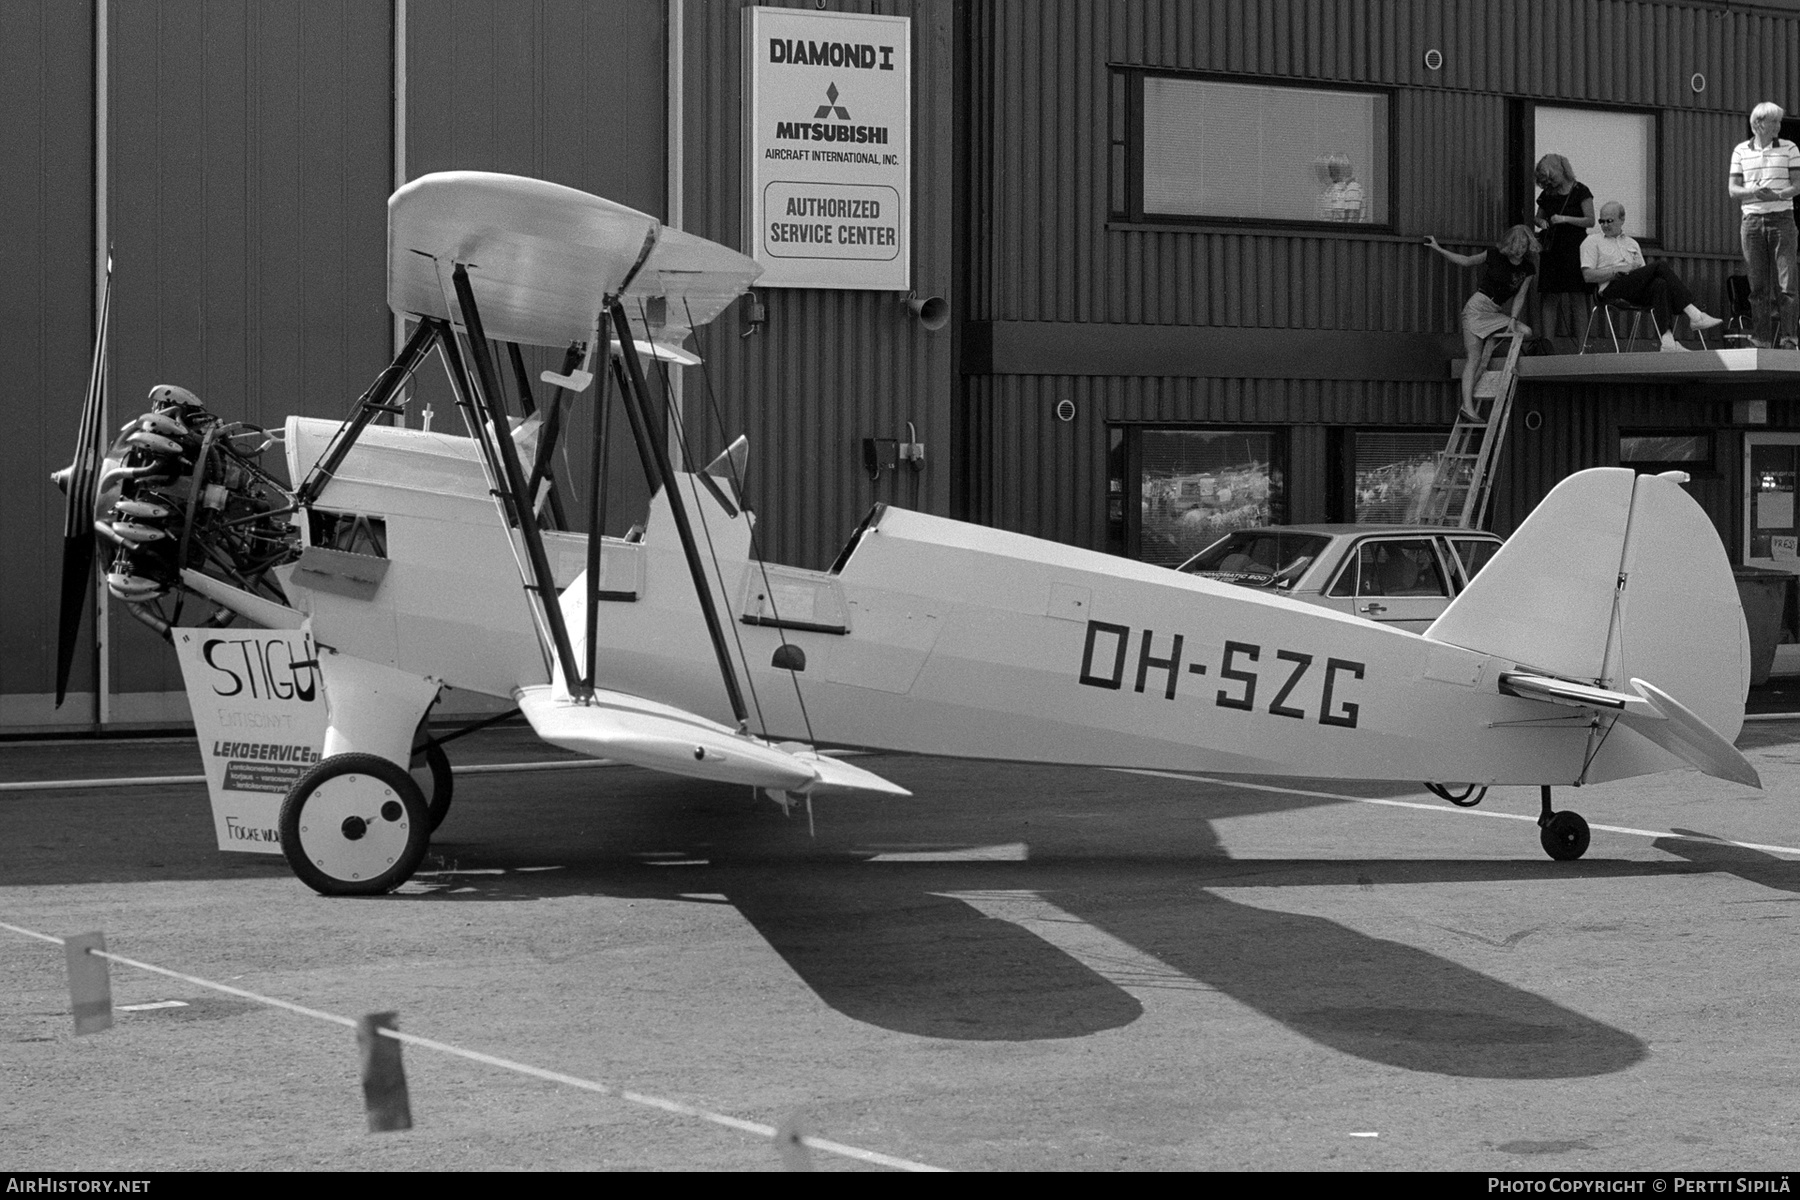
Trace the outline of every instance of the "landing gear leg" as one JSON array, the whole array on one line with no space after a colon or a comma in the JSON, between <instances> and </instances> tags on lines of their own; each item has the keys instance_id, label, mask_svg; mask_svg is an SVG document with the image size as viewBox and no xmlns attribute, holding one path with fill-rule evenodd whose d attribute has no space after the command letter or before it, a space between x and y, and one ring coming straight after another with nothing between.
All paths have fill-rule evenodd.
<instances>
[{"instance_id":1,"label":"landing gear leg","mask_svg":"<svg viewBox=\"0 0 1800 1200\"><path fill-rule=\"evenodd\" d=\"M1585 819L1573 811L1554 812L1551 805L1551 786L1544 784L1541 788L1541 811L1538 820L1541 844L1551 858L1561 861L1573 861L1582 857L1590 844L1590 831Z\"/></svg>"}]
</instances>

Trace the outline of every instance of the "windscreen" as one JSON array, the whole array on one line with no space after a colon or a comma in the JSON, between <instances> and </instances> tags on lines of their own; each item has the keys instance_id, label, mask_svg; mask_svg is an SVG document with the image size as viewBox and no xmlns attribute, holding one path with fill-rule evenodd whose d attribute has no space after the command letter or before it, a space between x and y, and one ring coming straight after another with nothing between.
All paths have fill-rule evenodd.
<instances>
[{"instance_id":1,"label":"windscreen","mask_svg":"<svg viewBox=\"0 0 1800 1200\"><path fill-rule=\"evenodd\" d=\"M1302 575L1329 543L1329 538L1324 535L1264 529L1233 532L1181 565L1181 571L1246 586L1265 588L1288 587Z\"/></svg>"}]
</instances>

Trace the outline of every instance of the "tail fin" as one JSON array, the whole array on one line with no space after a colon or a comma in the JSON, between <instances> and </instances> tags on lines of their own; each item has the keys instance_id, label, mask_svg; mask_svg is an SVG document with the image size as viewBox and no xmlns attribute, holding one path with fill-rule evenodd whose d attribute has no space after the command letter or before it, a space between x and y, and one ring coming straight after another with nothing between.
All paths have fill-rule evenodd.
<instances>
[{"instance_id":1,"label":"tail fin","mask_svg":"<svg viewBox=\"0 0 1800 1200\"><path fill-rule=\"evenodd\" d=\"M1647 681L1729 744L1741 729L1750 669L1748 634L1729 561L1713 524L1674 479L1602 467L1574 474L1554 488L1463 593L1425 633L1427 638L1507 659L1546 675L1631 693L1633 678Z\"/></svg>"}]
</instances>

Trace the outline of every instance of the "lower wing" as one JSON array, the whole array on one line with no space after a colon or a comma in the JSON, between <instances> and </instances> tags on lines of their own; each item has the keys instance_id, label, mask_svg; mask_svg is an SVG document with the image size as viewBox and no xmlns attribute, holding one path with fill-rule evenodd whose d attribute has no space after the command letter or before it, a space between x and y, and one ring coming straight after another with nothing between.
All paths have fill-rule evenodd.
<instances>
[{"instance_id":1,"label":"lower wing","mask_svg":"<svg viewBox=\"0 0 1800 1200\"><path fill-rule=\"evenodd\" d=\"M622 692L599 690L590 702L582 703L548 684L517 689L514 697L537 735L547 743L582 754L611 759L671 774L803 794L844 791L902 795L911 793L873 773L797 743L776 744L741 733L715 721L675 707Z\"/></svg>"}]
</instances>

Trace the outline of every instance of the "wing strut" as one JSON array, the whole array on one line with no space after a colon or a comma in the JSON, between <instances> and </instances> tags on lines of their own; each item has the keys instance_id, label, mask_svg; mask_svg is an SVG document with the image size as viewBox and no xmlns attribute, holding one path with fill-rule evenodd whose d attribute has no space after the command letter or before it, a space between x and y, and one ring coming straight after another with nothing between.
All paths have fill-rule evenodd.
<instances>
[{"instance_id":1,"label":"wing strut","mask_svg":"<svg viewBox=\"0 0 1800 1200\"><path fill-rule=\"evenodd\" d=\"M604 462L608 446L608 429L612 375L603 369L599 374L599 386L594 416L593 442L588 481L588 537L586 549L586 571L584 668L583 685L585 698L593 697L597 678L598 599L602 576L601 554L605 525ZM610 356L609 341L607 336L608 312L602 311L598 316L595 336L601 349ZM576 364L565 362L564 375ZM569 358L575 356L572 346Z\"/></svg>"},{"instance_id":2,"label":"wing strut","mask_svg":"<svg viewBox=\"0 0 1800 1200\"><path fill-rule=\"evenodd\" d=\"M565 392L560 388L553 388L548 403L549 411L543 422L538 448L530 474L527 493L535 502L542 480L549 479L547 501L556 529L570 530L561 496L551 469L552 455L561 431ZM537 413L532 387L519 344L509 341L507 347L525 415L529 417ZM565 361L565 374L570 367Z\"/></svg>"},{"instance_id":3,"label":"wing strut","mask_svg":"<svg viewBox=\"0 0 1800 1200\"><path fill-rule=\"evenodd\" d=\"M332 478L366 427L380 414L402 414L403 408L390 403L446 329L442 321L432 318L421 319L405 346L358 400L351 417L339 430L326 452L316 464L295 493L295 507L304 510L309 508Z\"/></svg>"},{"instance_id":4,"label":"wing strut","mask_svg":"<svg viewBox=\"0 0 1800 1200\"><path fill-rule=\"evenodd\" d=\"M648 409L648 391L627 316L617 295L608 299L612 325L620 331L619 356L630 379L622 397L641 451L653 457L665 490L702 611L732 708L741 728L748 728L749 716L726 639L674 469Z\"/></svg>"},{"instance_id":5,"label":"wing strut","mask_svg":"<svg viewBox=\"0 0 1800 1200\"><path fill-rule=\"evenodd\" d=\"M458 262L452 270L452 282L468 336L469 350L477 377L471 380L459 354L451 357L464 375L465 391L472 407L471 433L484 445L480 432L485 425L491 428L499 459L496 483L504 487L504 497L524 542L529 566L526 588L537 596L565 681L571 689L579 687L580 676L530 494L526 489L527 481L506 416L498 406L499 385L465 264ZM454 337L445 339L445 347L455 347Z\"/></svg>"}]
</instances>

